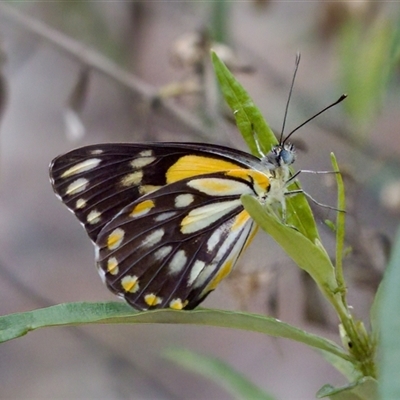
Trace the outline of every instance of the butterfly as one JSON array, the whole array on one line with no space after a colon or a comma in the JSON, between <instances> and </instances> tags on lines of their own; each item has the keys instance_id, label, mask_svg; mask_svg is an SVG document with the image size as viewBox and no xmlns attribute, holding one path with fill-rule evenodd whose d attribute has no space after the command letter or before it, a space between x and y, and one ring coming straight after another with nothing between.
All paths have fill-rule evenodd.
<instances>
[{"instance_id":1,"label":"butterfly","mask_svg":"<svg viewBox=\"0 0 400 400\"><path fill-rule=\"evenodd\" d=\"M257 227L241 203L240 196L246 193L257 198L259 202L272 209L276 205L281 209L280 216L286 216L285 198L289 193L288 186L293 180L289 167L295 160L295 147L284 139L266 155L259 158L241 151L222 146L202 143L113 143L92 145L76 149L55 158L50 165L50 177L54 192L83 225L95 247L96 264L101 277L109 289L138 310L163 308L192 309L202 302L232 270L239 257L254 237Z\"/></svg>"}]
</instances>

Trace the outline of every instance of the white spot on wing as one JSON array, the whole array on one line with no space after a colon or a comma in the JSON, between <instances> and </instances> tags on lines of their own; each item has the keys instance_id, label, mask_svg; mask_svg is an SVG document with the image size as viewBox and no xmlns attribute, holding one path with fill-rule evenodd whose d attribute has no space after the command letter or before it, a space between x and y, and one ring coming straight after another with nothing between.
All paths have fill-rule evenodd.
<instances>
[{"instance_id":1,"label":"white spot on wing","mask_svg":"<svg viewBox=\"0 0 400 400\"><path fill-rule=\"evenodd\" d=\"M170 274L174 275L179 273L187 263L187 258L185 250L181 249L175 253L170 262L168 267L169 271Z\"/></svg>"},{"instance_id":2,"label":"white spot on wing","mask_svg":"<svg viewBox=\"0 0 400 400\"><path fill-rule=\"evenodd\" d=\"M140 170L130 173L124 176L121 180L121 185L126 187L135 186L139 185L141 183L143 176L143 172Z\"/></svg>"},{"instance_id":3,"label":"white spot on wing","mask_svg":"<svg viewBox=\"0 0 400 400\"><path fill-rule=\"evenodd\" d=\"M238 200L223 201L196 208L192 210L185 216L181 222L181 232L185 234L193 233L209 226L216 221L232 211L239 206L241 206L241 202L239 198Z\"/></svg>"},{"instance_id":4,"label":"white spot on wing","mask_svg":"<svg viewBox=\"0 0 400 400\"><path fill-rule=\"evenodd\" d=\"M171 212L167 212L159 214L154 217L154 221L159 222L161 222L170 218L177 214L177 212L173 212L173 211Z\"/></svg>"},{"instance_id":5,"label":"white spot on wing","mask_svg":"<svg viewBox=\"0 0 400 400\"><path fill-rule=\"evenodd\" d=\"M150 150L145 150L140 152L139 155L139 156L144 157L148 157L153 156L153 151L149 149Z\"/></svg>"},{"instance_id":6,"label":"white spot on wing","mask_svg":"<svg viewBox=\"0 0 400 400\"><path fill-rule=\"evenodd\" d=\"M201 287L209 278L214 272L217 266L217 263L213 262L205 267L196 277L197 279L193 286L195 288Z\"/></svg>"},{"instance_id":7,"label":"white spot on wing","mask_svg":"<svg viewBox=\"0 0 400 400\"><path fill-rule=\"evenodd\" d=\"M88 159L81 162L71 167L62 173L61 178L64 178L72 176L80 173L85 172L97 167L101 161L101 159L95 158L91 158L93 159Z\"/></svg>"},{"instance_id":8,"label":"white spot on wing","mask_svg":"<svg viewBox=\"0 0 400 400\"><path fill-rule=\"evenodd\" d=\"M155 185L141 185L139 188L139 193L142 195L148 194L157 190L161 188L163 186Z\"/></svg>"},{"instance_id":9,"label":"white spot on wing","mask_svg":"<svg viewBox=\"0 0 400 400\"><path fill-rule=\"evenodd\" d=\"M221 236L225 230L226 228L225 226L221 226L215 230L209 238L207 242L207 251L209 252L213 251L216 245L220 242Z\"/></svg>"},{"instance_id":10,"label":"white spot on wing","mask_svg":"<svg viewBox=\"0 0 400 400\"><path fill-rule=\"evenodd\" d=\"M205 283L215 271L218 265L225 259L224 263L231 259L235 262L245 244L251 230L254 224L251 223L244 226L242 230L231 231L229 235L226 237L224 242L219 244L218 251L216 255L213 259L211 264L206 267L199 275L195 283L194 281L193 287L196 288L202 287Z\"/></svg>"},{"instance_id":11,"label":"white spot on wing","mask_svg":"<svg viewBox=\"0 0 400 400\"><path fill-rule=\"evenodd\" d=\"M139 169L150 164L156 160L156 158L154 157L141 157L135 159L130 162L131 167L135 169Z\"/></svg>"},{"instance_id":12,"label":"white spot on wing","mask_svg":"<svg viewBox=\"0 0 400 400\"><path fill-rule=\"evenodd\" d=\"M191 286L195 280L196 280L200 273L204 270L205 266L205 262L204 262L200 260L195 260L197 261L193 264L187 284L189 286Z\"/></svg>"},{"instance_id":13,"label":"white spot on wing","mask_svg":"<svg viewBox=\"0 0 400 400\"><path fill-rule=\"evenodd\" d=\"M68 196L72 195L85 191L87 186L89 183L89 181L85 178L79 178L71 183L67 188L65 194Z\"/></svg>"},{"instance_id":14,"label":"white spot on wing","mask_svg":"<svg viewBox=\"0 0 400 400\"><path fill-rule=\"evenodd\" d=\"M155 245L160 242L165 232L165 230L163 229L157 229L146 237L143 241L142 244L143 247L151 247Z\"/></svg>"},{"instance_id":15,"label":"white spot on wing","mask_svg":"<svg viewBox=\"0 0 400 400\"><path fill-rule=\"evenodd\" d=\"M103 153L104 151L101 149L93 149L95 150L91 150L90 153L90 154L94 155L98 155Z\"/></svg>"},{"instance_id":16,"label":"white spot on wing","mask_svg":"<svg viewBox=\"0 0 400 400\"><path fill-rule=\"evenodd\" d=\"M156 251L155 251L153 255L156 260L161 260L165 258L172 250L172 246L166 246L162 247Z\"/></svg>"},{"instance_id":17,"label":"white spot on wing","mask_svg":"<svg viewBox=\"0 0 400 400\"><path fill-rule=\"evenodd\" d=\"M191 204L194 200L194 196L192 194L186 193L188 194L181 194L175 197L175 207L180 208L186 207Z\"/></svg>"},{"instance_id":18,"label":"white spot on wing","mask_svg":"<svg viewBox=\"0 0 400 400\"><path fill-rule=\"evenodd\" d=\"M101 219L101 213L95 209L88 214L86 219L89 224L93 225L99 223Z\"/></svg>"},{"instance_id":19,"label":"white spot on wing","mask_svg":"<svg viewBox=\"0 0 400 400\"><path fill-rule=\"evenodd\" d=\"M75 207L78 209L81 209L85 207L87 203L85 199L81 198L77 200L76 203Z\"/></svg>"}]
</instances>

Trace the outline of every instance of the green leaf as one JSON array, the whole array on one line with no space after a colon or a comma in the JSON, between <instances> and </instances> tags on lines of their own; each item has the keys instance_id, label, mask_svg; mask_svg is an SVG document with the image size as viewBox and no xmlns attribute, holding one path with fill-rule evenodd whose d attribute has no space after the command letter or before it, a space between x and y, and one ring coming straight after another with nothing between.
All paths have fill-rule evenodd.
<instances>
[{"instance_id":1,"label":"green leaf","mask_svg":"<svg viewBox=\"0 0 400 400\"><path fill-rule=\"evenodd\" d=\"M259 156L254 134L256 132L259 143L264 154L268 153L277 142L275 136L264 119L260 111L246 91L216 54L212 52L212 58L216 74L223 94L226 101L232 110L236 120L237 125L252 154ZM320 239L314 218L307 200L304 195L297 195L287 200L288 218L288 224L295 226L306 236L311 240ZM290 190L296 190L300 189L300 185L296 183L290 187Z\"/></svg>"},{"instance_id":2,"label":"green leaf","mask_svg":"<svg viewBox=\"0 0 400 400\"><path fill-rule=\"evenodd\" d=\"M385 274L380 295L380 325L381 347L380 351L381 395L381 399L400 399L400 381L399 377L400 361L400 259L400 230L399 230L390 262Z\"/></svg>"},{"instance_id":3,"label":"green leaf","mask_svg":"<svg viewBox=\"0 0 400 400\"><path fill-rule=\"evenodd\" d=\"M288 196L286 199L287 212L288 214L287 221L287 225L291 226L296 227L301 234L308 238L312 242L321 241L314 217L313 216L312 211L306 198L305 194L298 194L292 197ZM293 190L297 190L301 189L300 185L296 183L289 187L289 191Z\"/></svg>"},{"instance_id":4,"label":"green leaf","mask_svg":"<svg viewBox=\"0 0 400 400\"><path fill-rule=\"evenodd\" d=\"M330 385L326 385L321 388L317 394L317 398L321 398L328 397L332 400L378 400L378 384L376 380L370 377L365 377L354 383L339 388L335 388Z\"/></svg>"},{"instance_id":5,"label":"green leaf","mask_svg":"<svg viewBox=\"0 0 400 400\"><path fill-rule=\"evenodd\" d=\"M359 370L355 368L354 364L351 362L335 355L324 351L320 351L323 357L338 371L344 376L346 377L349 382L353 382L358 380L363 377Z\"/></svg>"},{"instance_id":6,"label":"green leaf","mask_svg":"<svg viewBox=\"0 0 400 400\"><path fill-rule=\"evenodd\" d=\"M380 283L374 297L372 304L370 308L370 322L372 334L372 340L377 342L380 335L381 312L382 308L382 299L385 295L385 277Z\"/></svg>"},{"instance_id":7,"label":"green leaf","mask_svg":"<svg viewBox=\"0 0 400 400\"><path fill-rule=\"evenodd\" d=\"M393 37L391 45L390 54L391 64L391 68L396 68L398 62L400 58L400 12L398 8L397 11L397 15L395 19L394 20L394 26Z\"/></svg>"},{"instance_id":8,"label":"green leaf","mask_svg":"<svg viewBox=\"0 0 400 400\"><path fill-rule=\"evenodd\" d=\"M273 400L273 397L263 391L241 374L235 370L226 363L214 357L200 355L185 349L170 349L164 352L164 353L168 358L184 368L200 374L214 381L221 386L230 391L233 396L238 399L248 399L269 400Z\"/></svg>"},{"instance_id":9,"label":"green leaf","mask_svg":"<svg viewBox=\"0 0 400 400\"><path fill-rule=\"evenodd\" d=\"M335 267L336 279L337 283L340 288L345 288L346 286L345 279L343 273L343 260L344 252L345 230L345 213L344 211L346 207L345 195L345 191L342 176L339 172L336 175L336 179L338 191L338 197L337 206L338 210L342 210L337 213L336 226L336 263ZM334 154L335 153L331 153L331 159L333 171L339 171L338 163ZM343 292L343 300L345 303L346 294L347 293Z\"/></svg>"},{"instance_id":10,"label":"green leaf","mask_svg":"<svg viewBox=\"0 0 400 400\"><path fill-rule=\"evenodd\" d=\"M277 337L285 338L306 344L312 347L330 352L348 360L353 360L338 345L324 338L309 333L273 318L255 314L207 309L198 309L190 311L180 311L165 309L143 312L138 312L125 303L115 302L93 303L79 302L77 303L67 303L22 313L12 314L0 317L0 342L2 342L16 338L36 329L54 326L63 326L87 324L116 324L153 323L186 324L225 327L261 333Z\"/></svg>"},{"instance_id":11,"label":"green leaf","mask_svg":"<svg viewBox=\"0 0 400 400\"><path fill-rule=\"evenodd\" d=\"M237 126L241 133L250 150L253 155L260 156L255 140L255 134L257 135L261 149L265 155L271 150L272 146L277 144L277 140L273 132L266 123L260 111L255 105L253 101L246 91L216 54L212 51L212 59L216 75L225 100L233 112Z\"/></svg>"},{"instance_id":12,"label":"green leaf","mask_svg":"<svg viewBox=\"0 0 400 400\"><path fill-rule=\"evenodd\" d=\"M284 250L294 261L297 265L311 275L328 299L332 299L336 295L338 288L336 281L334 268L328 255L318 240L312 241L294 228L280 222L273 214L268 212L256 199L248 195L242 196L242 203L253 219L259 224L261 228L271 236Z\"/></svg>"}]
</instances>

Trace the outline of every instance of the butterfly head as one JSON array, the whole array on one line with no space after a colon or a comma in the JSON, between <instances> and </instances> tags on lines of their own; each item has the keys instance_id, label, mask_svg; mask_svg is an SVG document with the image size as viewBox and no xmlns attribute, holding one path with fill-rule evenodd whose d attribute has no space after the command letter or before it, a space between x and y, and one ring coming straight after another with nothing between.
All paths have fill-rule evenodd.
<instances>
[{"instance_id":1,"label":"butterfly head","mask_svg":"<svg viewBox=\"0 0 400 400\"><path fill-rule=\"evenodd\" d=\"M288 166L294 163L296 159L296 150L294 145L290 143L285 143L274 146L270 152L261 159L262 163L272 170L282 167Z\"/></svg>"}]
</instances>

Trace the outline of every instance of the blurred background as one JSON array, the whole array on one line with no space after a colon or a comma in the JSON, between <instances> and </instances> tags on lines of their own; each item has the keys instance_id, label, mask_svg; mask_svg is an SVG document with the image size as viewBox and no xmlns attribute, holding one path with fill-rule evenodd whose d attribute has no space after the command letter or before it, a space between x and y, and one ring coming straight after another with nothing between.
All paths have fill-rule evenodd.
<instances>
[{"instance_id":1,"label":"blurred background","mask_svg":"<svg viewBox=\"0 0 400 400\"><path fill-rule=\"evenodd\" d=\"M86 144L116 141L197 141L223 144L245 150L244 144L218 94L209 60L209 47L214 47L252 96L273 129L280 133L297 51L302 57L286 125L286 133L346 92L349 98L297 132L292 138L299 150L296 169L331 170L329 152L335 152L346 180L348 211L347 245L351 248L345 266L349 282L349 299L357 316L368 322L368 310L385 267L400 216L399 131L400 122L399 101L400 8L396 3L360 2L185 1L65 2L31 2L0 5L1 78L0 83L1 137L0 172L0 315L35 309L65 302L115 300L98 278L94 265L92 244L76 220L54 196L48 178L48 165L56 155ZM219 385L178 367L163 357L164 349L179 347L220 358L279 399L312 399L323 384L344 385L346 381L314 351L302 345L257 334L225 329L176 325L100 326L43 329L0 346L0 398L123 399L231 399ZM309 282L270 238L261 231L231 277L225 280L203 305L207 307L241 310L266 314L337 341L337 320ZM336 191L332 180L302 173L301 181L308 192L321 203L336 205ZM334 237L322 221L336 216L331 210L315 208L325 246L333 251Z\"/></svg>"}]
</instances>

